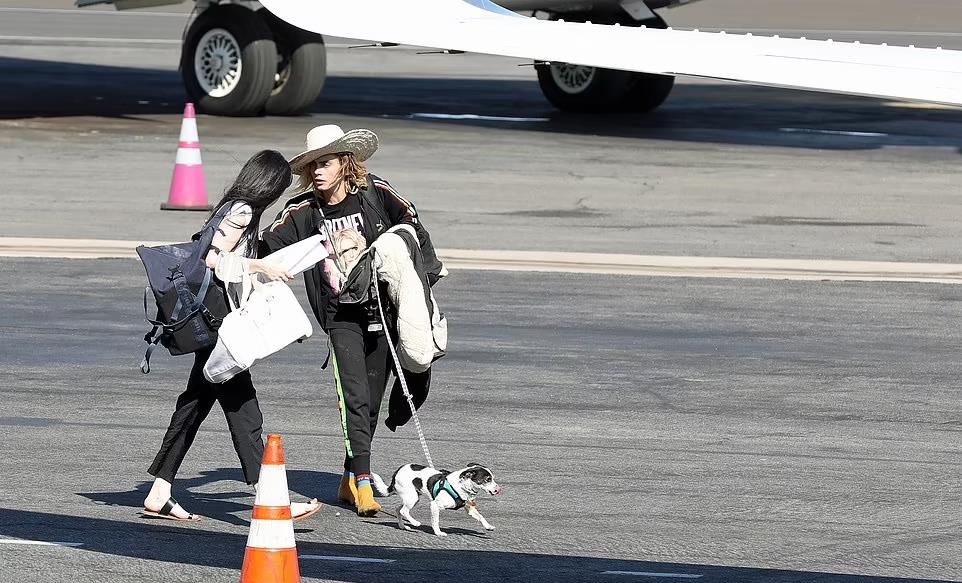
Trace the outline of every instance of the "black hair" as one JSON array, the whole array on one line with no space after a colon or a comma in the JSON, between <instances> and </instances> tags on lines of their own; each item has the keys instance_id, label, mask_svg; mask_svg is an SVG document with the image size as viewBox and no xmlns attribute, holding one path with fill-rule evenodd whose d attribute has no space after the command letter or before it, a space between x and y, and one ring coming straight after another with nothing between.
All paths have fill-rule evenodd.
<instances>
[{"instance_id":1,"label":"black hair","mask_svg":"<svg viewBox=\"0 0 962 583\"><path fill-rule=\"evenodd\" d=\"M292 174L290 166L285 158L280 152L273 150L262 150L253 155L243 166L234 181L226 190L221 200L214 208L212 216L225 204L241 201L247 203L252 209L251 220L240 237L246 240L246 248L249 255L257 248L257 237L261 216L266 209L279 199L292 182Z\"/></svg>"}]
</instances>

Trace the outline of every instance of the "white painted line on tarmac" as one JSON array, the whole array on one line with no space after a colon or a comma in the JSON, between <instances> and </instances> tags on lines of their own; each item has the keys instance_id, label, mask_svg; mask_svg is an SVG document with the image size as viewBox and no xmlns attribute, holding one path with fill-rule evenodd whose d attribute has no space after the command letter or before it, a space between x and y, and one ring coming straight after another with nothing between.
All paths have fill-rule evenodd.
<instances>
[{"instance_id":1,"label":"white painted line on tarmac","mask_svg":"<svg viewBox=\"0 0 962 583\"><path fill-rule=\"evenodd\" d=\"M504 122L543 122L550 121L550 118L538 117L516 117L492 116L473 114L453 114L431 113L414 113L405 117L412 119L426 119L449 120L495 121Z\"/></svg>"},{"instance_id":2,"label":"white painted line on tarmac","mask_svg":"<svg viewBox=\"0 0 962 583\"><path fill-rule=\"evenodd\" d=\"M789 133L805 133L810 134L833 135L861 137L889 137L886 133L852 131L814 129L810 128L779 128L779 131Z\"/></svg>"},{"instance_id":3,"label":"white painted line on tarmac","mask_svg":"<svg viewBox=\"0 0 962 583\"><path fill-rule=\"evenodd\" d=\"M654 572L615 571L605 571L600 574L636 576L659 578L669 578L692 579L700 578L704 575L696 574L676 573Z\"/></svg>"},{"instance_id":4,"label":"white painted line on tarmac","mask_svg":"<svg viewBox=\"0 0 962 583\"><path fill-rule=\"evenodd\" d=\"M617 275L815 281L895 282L962 284L962 264L806 259L656 256L618 254L490 250L438 249L438 255L449 269L571 273ZM137 245L155 246L163 243L115 240L0 237L0 257L21 257L66 259L135 258Z\"/></svg>"},{"instance_id":5,"label":"white painted line on tarmac","mask_svg":"<svg viewBox=\"0 0 962 583\"><path fill-rule=\"evenodd\" d=\"M392 563L396 560L390 559L384 559L361 557L333 556L322 555L300 555L299 559L306 560L320 560L346 562L375 563Z\"/></svg>"},{"instance_id":6,"label":"white painted line on tarmac","mask_svg":"<svg viewBox=\"0 0 962 583\"><path fill-rule=\"evenodd\" d=\"M83 543L71 542L36 541L35 540L13 539L0 539L0 544L15 545L46 546L78 547L83 546Z\"/></svg>"}]
</instances>

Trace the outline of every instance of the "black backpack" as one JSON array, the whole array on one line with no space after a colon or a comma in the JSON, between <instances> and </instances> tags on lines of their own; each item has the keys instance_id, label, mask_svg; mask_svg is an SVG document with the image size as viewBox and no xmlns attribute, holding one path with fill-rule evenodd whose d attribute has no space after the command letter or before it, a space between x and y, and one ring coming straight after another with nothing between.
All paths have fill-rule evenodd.
<instances>
[{"instance_id":1,"label":"black backpack","mask_svg":"<svg viewBox=\"0 0 962 583\"><path fill-rule=\"evenodd\" d=\"M159 342L174 356L211 348L216 344L217 331L223 319L230 312L225 289L214 279L213 270L206 265L205 259L215 233L232 206L226 202L189 242L151 247L138 246L136 250L146 270L149 286L145 289L144 302L145 318L154 327L143 337L148 345L140 370L145 374L150 373L149 359ZM152 320L149 316L148 307L151 294L156 305L156 316Z\"/></svg>"}]
</instances>

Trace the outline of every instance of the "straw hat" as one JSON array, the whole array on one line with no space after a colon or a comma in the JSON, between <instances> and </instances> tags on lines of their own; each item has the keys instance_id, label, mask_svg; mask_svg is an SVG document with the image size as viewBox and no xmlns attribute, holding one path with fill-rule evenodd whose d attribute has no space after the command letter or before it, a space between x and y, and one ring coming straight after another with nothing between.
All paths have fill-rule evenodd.
<instances>
[{"instance_id":1,"label":"straw hat","mask_svg":"<svg viewBox=\"0 0 962 583\"><path fill-rule=\"evenodd\" d=\"M354 129L345 133L338 125L324 125L315 127L308 132L306 140L306 150L289 160L293 174L300 174L308 164L328 154L347 153L353 153L358 161L365 161L373 155L378 147L378 139L375 133L366 129Z\"/></svg>"}]
</instances>

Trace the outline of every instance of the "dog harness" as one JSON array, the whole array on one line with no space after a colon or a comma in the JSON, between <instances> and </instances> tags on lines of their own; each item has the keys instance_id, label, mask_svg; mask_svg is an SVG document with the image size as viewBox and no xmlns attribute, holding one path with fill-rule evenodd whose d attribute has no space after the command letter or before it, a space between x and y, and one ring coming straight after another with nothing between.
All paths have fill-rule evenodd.
<instances>
[{"instance_id":1,"label":"dog harness","mask_svg":"<svg viewBox=\"0 0 962 583\"><path fill-rule=\"evenodd\" d=\"M443 491L447 493L451 496L455 503L454 509L456 510L465 506L465 500L460 496L446 477L434 476L433 483L432 483L432 478L429 478L429 490L433 499L436 499L439 494Z\"/></svg>"}]
</instances>

